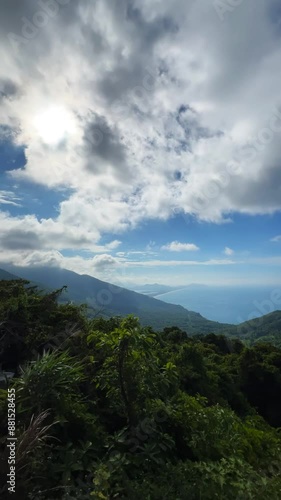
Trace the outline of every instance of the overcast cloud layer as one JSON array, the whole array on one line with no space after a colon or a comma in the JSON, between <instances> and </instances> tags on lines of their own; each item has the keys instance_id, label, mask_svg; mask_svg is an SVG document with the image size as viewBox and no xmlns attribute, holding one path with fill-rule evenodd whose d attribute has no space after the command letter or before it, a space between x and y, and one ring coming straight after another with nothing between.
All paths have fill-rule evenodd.
<instances>
[{"instance_id":1,"label":"overcast cloud layer","mask_svg":"<svg viewBox=\"0 0 281 500\"><path fill-rule=\"evenodd\" d=\"M168 219L176 213L191 214L201 220L220 223L231 218L231 213L264 214L281 210L281 95L281 9L276 0L243 0L240 5L221 9L216 2L205 0L98 0L92 1L48 0L0 0L1 15L0 82L0 134L25 147L26 165L9 173L15 184L24 179L53 190L68 188L70 195L60 204L57 217L41 220L31 213L23 218L9 215L8 206L21 203L13 192L0 191L1 251L4 259L8 249L28 263L31 255L44 262L59 262L59 251L66 249L84 249L96 254L97 264L103 264L111 250L118 247L122 233L148 219ZM110 233L119 236L106 246L99 245L101 236ZM61 130L56 122L56 116L62 119Z\"/></svg>"}]
</instances>

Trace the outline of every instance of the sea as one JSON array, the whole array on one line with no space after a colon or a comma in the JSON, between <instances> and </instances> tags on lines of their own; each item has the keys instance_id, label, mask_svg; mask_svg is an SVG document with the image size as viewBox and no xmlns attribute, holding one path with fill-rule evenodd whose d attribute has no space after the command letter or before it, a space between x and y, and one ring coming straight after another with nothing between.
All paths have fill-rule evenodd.
<instances>
[{"instance_id":1,"label":"sea","mask_svg":"<svg viewBox=\"0 0 281 500\"><path fill-rule=\"evenodd\" d=\"M170 303L180 305L189 310L197 312L208 319L224 323L238 324L264 315L277 310L281 310L281 285L256 287L251 286L237 287L201 286L195 285L182 289L173 291L155 296L158 299Z\"/></svg>"}]
</instances>

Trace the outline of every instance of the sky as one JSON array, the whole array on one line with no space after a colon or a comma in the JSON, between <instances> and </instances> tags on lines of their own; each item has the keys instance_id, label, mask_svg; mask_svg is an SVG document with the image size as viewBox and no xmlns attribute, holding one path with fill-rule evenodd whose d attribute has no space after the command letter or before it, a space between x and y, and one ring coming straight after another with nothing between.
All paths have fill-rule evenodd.
<instances>
[{"instance_id":1,"label":"sky","mask_svg":"<svg viewBox=\"0 0 281 500\"><path fill-rule=\"evenodd\" d=\"M281 6L279 0L17 0L0 1L0 263L24 266L57 266L120 284L160 283L174 286L195 283L222 285L281 285Z\"/></svg>"}]
</instances>

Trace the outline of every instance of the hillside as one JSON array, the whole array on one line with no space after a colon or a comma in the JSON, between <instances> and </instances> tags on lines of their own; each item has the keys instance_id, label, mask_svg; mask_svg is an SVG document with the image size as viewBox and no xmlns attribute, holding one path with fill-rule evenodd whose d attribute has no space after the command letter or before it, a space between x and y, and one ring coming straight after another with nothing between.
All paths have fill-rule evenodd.
<instances>
[{"instance_id":1,"label":"hillside","mask_svg":"<svg viewBox=\"0 0 281 500\"><path fill-rule=\"evenodd\" d=\"M67 291L62 294L62 300L65 301L69 300L78 303L85 303L92 308L92 314L99 312L107 317L119 315L124 316L128 314L134 314L139 317L142 325L147 326L151 326L158 330L171 326L177 326L191 334L198 333L219 332L231 326L208 320L199 314L188 310L181 306L166 303L160 300L123 288L108 283L86 275L81 275L64 269L49 267L26 268L11 266L5 266L6 271L13 274L36 283L42 283L48 289L57 289L67 285Z\"/></svg>"},{"instance_id":2,"label":"hillside","mask_svg":"<svg viewBox=\"0 0 281 500\"><path fill-rule=\"evenodd\" d=\"M277 346L281 348L281 311L275 311L264 316L242 323L236 327L231 328L227 329L226 333L238 336L241 340L246 341L249 345L253 345L259 342L267 342Z\"/></svg>"},{"instance_id":3,"label":"hillside","mask_svg":"<svg viewBox=\"0 0 281 500\"><path fill-rule=\"evenodd\" d=\"M0 279L8 280L21 278L29 280L32 284L48 291L67 286L67 291L63 292L60 300L64 303L70 301L77 303L86 303L89 307L89 316L99 314L105 317L118 316L125 316L129 314L134 314L140 318L141 324L159 330L172 326L176 326L191 334L221 333L230 336L238 337L249 345L253 345L259 342L268 342L281 347L281 311L276 311L267 315L237 325L224 324L208 320L198 313L188 310L181 306L167 303L147 295L113 285L87 275L81 275L64 269L43 267L29 268L23 268L12 266L5 266L6 270L0 268Z\"/></svg>"},{"instance_id":4,"label":"hillside","mask_svg":"<svg viewBox=\"0 0 281 500\"><path fill-rule=\"evenodd\" d=\"M18 277L13 274L10 273L2 269L0 269L0 280L9 280L18 279Z\"/></svg>"}]
</instances>

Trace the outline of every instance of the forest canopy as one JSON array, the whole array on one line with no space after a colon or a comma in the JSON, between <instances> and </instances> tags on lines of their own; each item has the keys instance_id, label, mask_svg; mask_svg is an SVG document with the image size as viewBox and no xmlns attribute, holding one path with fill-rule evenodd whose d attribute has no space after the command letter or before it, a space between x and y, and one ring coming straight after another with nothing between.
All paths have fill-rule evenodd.
<instances>
[{"instance_id":1,"label":"forest canopy","mask_svg":"<svg viewBox=\"0 0 281 500\"><path fill-rule=\"evenodd\" d=\"M237 338L214 334L190 336L179 328L170 326L157 333L150 327L142 327L135 316L87 319L83 306L57 303L61 290L49 293L43 292L21 280L0 281L0 361L2 370L0 396L1 436L0 491L3 498L7 490L7 389L15 389L17 418L16 423L17 443L16 452L17 488L14 498L35 500L70 499L198 499L281 499L281 348L262 342L250 347Z\"/></svg>"}]
</instances>

